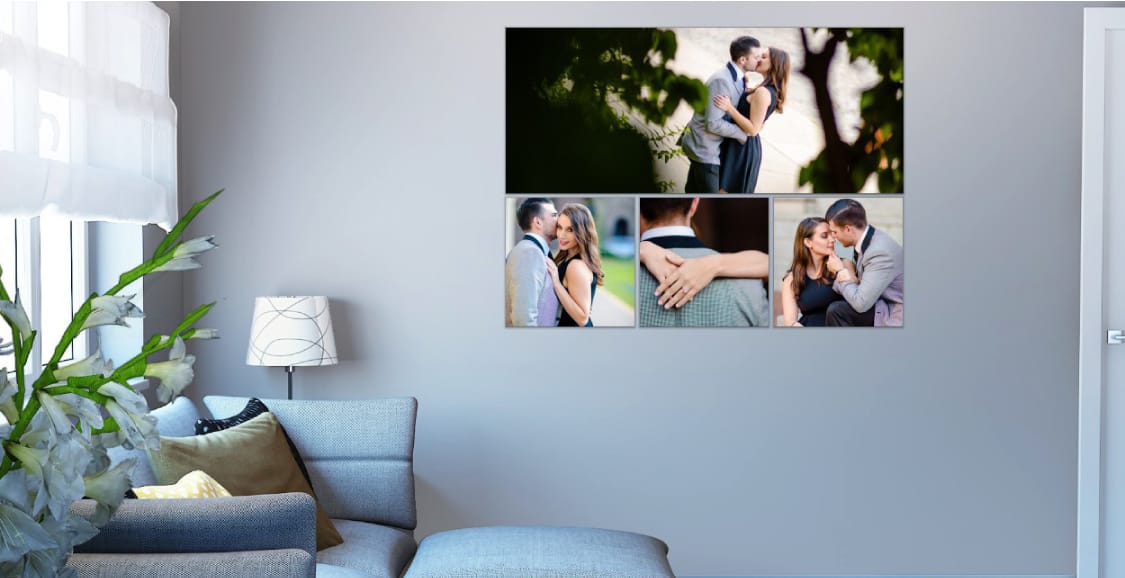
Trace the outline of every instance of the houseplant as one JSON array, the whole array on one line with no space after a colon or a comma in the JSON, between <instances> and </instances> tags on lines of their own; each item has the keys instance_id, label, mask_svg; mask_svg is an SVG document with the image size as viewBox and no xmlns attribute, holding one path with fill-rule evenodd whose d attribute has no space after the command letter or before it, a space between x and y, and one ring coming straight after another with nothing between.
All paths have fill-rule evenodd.
<instances>
[{"instance_id":1,"label":"houseplant","mask_svg":"<svg viewBox=\"0 0 1125 578\"><path fill-rule=\"evenodd\" d=\"M141 377L157 380L156 397L162 402L169 402L192 380L194 356L186 354L185 340L215 337L215 331L194 327L215 304L205 304L188 313L171 334L151 336L136 355L116 367L98 351L89 357L62 367L59 361L80 332L103 325L128 325L126 320L143 314L122 291L145 276L155 272L188 270L200 267L194 257L215 247L212 236L180 241L187 226L222 190L195 204L166 235L149 259L121 275L116 285L103 292L90 295L73 316L47 362L33 379L26 366L38 333L31 326L17 294L13 297L0 280L0 315L11 330L11 343L0 343L0 353L14 353L14 379L9 379L9 369L0 367L0 411L7 423L0 427L0 443L4 449L0 463L0 576L38 576L75 575L64 567L74 546L92 538L118 507L128 489L135 460L126 460L111 466L106 449L119 445L152 450L160 448L155 418L149 415L147 403L135 385ZM69 504L85 496L98 503L93 520L69 515ZM156 354L168 350L167 360L156 360Z\"/></svg>"}]
</instances>

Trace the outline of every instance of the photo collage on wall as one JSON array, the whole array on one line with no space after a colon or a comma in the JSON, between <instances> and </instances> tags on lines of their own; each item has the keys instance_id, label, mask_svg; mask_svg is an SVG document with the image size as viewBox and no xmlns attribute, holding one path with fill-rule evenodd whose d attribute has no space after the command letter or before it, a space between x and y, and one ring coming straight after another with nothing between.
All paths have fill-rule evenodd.
<instances>
[{"instance_id":1,"label":"photo collage on wall","mask_svg":"<svg viewBox=\"0 0 1125 578\"><path fill-rule=\"evenodd\" d=\"M506 32L506 104L504 322L507 327L903 327L904 318L904 61L902 28L509 28Z\"/></svg>"}]
</instances>

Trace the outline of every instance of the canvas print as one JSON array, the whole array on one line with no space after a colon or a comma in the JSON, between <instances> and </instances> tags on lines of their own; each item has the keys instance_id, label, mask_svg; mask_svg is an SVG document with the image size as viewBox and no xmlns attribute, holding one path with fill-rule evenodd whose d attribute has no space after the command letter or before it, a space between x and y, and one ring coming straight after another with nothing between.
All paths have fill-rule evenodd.
<instances>
[{"instance_id":1,"label":"canvas print","mask_svg":"<svg viewBox=\"0 0 1125 578\"><path fill-rule=\"evenodd\" d=\"M636 198L601 196L596 198L568 197L509 197L505 199L505 326L512 327L635 327Z\"/></svg>"},{"instance_id":2,"label":"canvas print","mask_svg":"<svg viewBox=\"0 0 1125 578\"><path fill-rule=\"evenodd\" d=\"M766 291L769 274L769 199L666 196L639 199L640 238L637 313L640 327L768 327L770 323L769 302Z\"/></svg>"},{"instance_id":3,"label":"canvas print","mask_svg":"<svg viewBox=\"0 0 1125 578\"><path fill-rule=\"evenodd\" d=\"M903 254L903 201L901 197L877 197L872 195L837 199L818 197L774 198L774 262L775 320L778 327L897 327L903 325L905 272Z\"/></svg>"},{"instance_id":4,"label":"canvas print","mask_svg":"<svg viewBox=\"0 0 1125 578\"><path fill-rule=\"evenodd\" d=\"M904 193L903 137L904 67L903 28L509 28L506 32L506 190L508 194L789 193L828 193L844 195L860 192Z\"/></svg>"}]
</instances>

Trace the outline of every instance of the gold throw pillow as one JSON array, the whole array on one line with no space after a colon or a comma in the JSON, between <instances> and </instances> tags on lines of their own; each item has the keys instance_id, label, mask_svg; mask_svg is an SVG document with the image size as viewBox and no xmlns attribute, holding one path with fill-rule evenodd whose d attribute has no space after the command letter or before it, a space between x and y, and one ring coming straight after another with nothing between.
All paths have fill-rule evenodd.
<instances>
[{"instance_id":1,"label":"gold throw pillow","mask_svg":"<svg viewBox=\"0 0 1125 578\"><path fill-rule=\"evenodd\" d=\"M149 452L151 464L157 480L162 484L172 483L193 470L204 470L233 495L240 496L295 492L304 492L316 498L312 488L302 475L288 447L282 428L273 414L267 412L229 429L199 436L185 437L161 437L161 450ZM343 543L343 539L317 501L316 510L318 550Z\"/></svg>"},{"instance_id":2,"label":"gold throw pillow","mask_svg":"<svg viewBox=\"0 0 1125 578\"><path fill-rule=\"evenodd\" d=\"M159 485L147 486L133 489L134 494L140 499L202 498L223 497L231 496L230 492L206 473L196 469L182 477L173 485Z\"/></svg>"}]
</instances>

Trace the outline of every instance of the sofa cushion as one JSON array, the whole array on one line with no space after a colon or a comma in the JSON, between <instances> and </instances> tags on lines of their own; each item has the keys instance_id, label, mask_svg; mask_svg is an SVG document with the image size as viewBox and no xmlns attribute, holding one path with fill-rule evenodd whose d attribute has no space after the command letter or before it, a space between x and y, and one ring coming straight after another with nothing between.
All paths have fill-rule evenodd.
<instances>
[{"instance_id":1,"label":"sofa cushion","mask_svg":"<svg viewBox=\"0 0 1125 578\"><path fill-rule=\"evenodd\" d=\"M675 578L667 559L667 546L657 538L626 532L588 528L548 527L486 527L447 531L429 536L422 541L404 578L431 578L457 576L471 576L475 578L585 578L594 576L620 578Z\"/></svg>"},{"instance_id":2,"label":"sofa cushion","mask_svg":"<svg viewBox=\"0 0 1125 578\"><path fill-rule=\"evenodd\" d=\"M344 539L344 543L318 552L318 576L320 576L320 565L324 564L343 567L369 575L382 578L398 578L404 567L416 550L416 544L411 532L392 527L366 522L337 519L332 520Z\"/></svg>"},{"instance_id":3,"label":"sofa cushion","mask_svg":"<svg viewBox=\"0 0 1125 578\"><path fill-rule=\"evenodd\" d=\"M320 503L332 518L366 521L411 530L417 526L413 466L414 429L418 403L414 398L384 398L380 399L339 401L263 399L285 428L306 464ZM206 396L203 400L213 415L230 415L245 407L246 397Z\"/></svg>"},{"instance_id":4,"label":"sofa cushion","mask_svg":"<svg viewBox=\"0 0 1125 578\"><path fill-rule=\"evenodd\" d=\"M229 417L211 419L199 418L194 425L194 435L204 435L228 429L245 422L263 413L269 412L269 408L258 398L251 398L240 412ZM282 425L282 432L293 456L304 478L312 485L311 479L301 456Z\"/></svg>"},{"instance_id":5,"label":"sofa cushion","mask_svg":"<svg viewBox=\"0 0 1125 578\"><path fill-rule=\"evenodd\" d=\"M295 492L303 492L315 497L311 487L303 477L291 455L276 418L270 413L265 413L230 429L202 436L180 437L161 437L161 449L149 453L154 473L162 483L173 482L192 470L199 469L207 472L235 496L240 496ZM342 539L318 504L317 513L317 548L321 549L341 543Z\"/></svg>"},{"instance_id":6,"label":"sofa cushion","mask_svg":"<svg viewBox=\"0 0 1125 578\"><path fill-rule=\"evenodd\" d=\"M200 416L198 409L192 401L185 397L179 397L166 405L151 411L151 415L157 418L157 429L162 435L171 436L188 436L193 435L195 422ZM134 458L138 460L131 477L131 483L134 487L154 485L158 483L152 469L146 452L142 449L129 449L119 446L107 450L111 463L115 464L125 459Z\"/></svg>"}]
</instances>

